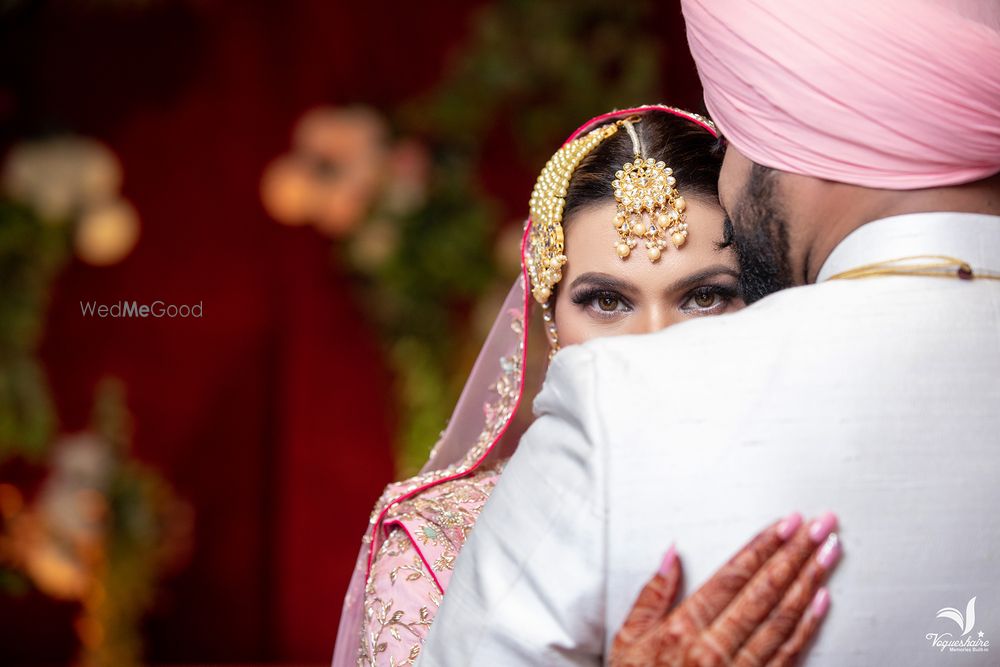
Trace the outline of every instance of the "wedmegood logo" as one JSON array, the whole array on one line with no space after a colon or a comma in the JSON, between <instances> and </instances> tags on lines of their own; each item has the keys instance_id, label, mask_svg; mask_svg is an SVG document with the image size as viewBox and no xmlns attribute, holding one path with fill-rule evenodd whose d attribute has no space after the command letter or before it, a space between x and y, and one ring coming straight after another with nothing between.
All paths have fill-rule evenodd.
<instances>
[{"instance_id":1,"label":"wedmegood logo","mask_svg":"<svg viewBox=\"0 0 1000 667\"><path fill-rule=\"evenodd\" d=\"M946 607L938 610L936 618L951 621L958 627L957 634L952 632L928 633L924 637L931 642L931 646L942 652L984 653L989 651L989 641L984 638L984 633L981 629L976 636L971 634L975 626L976 618L975 604L977 599L974 595L968 602L964 613L953 607Z\"/></svg>"},{"instance_id":2,"label":"wedmegood logo","mask_svg":"<svg viewBox=\"0 0 1000 667\"><path fill-rule=\"evenodd\" d=\"M127 318L203 318L203 304L200 300L197 304L179 304L167 303L161 300L156 300L149 303L141 303L134 301L120 301L108 304L80 301L81 316L85 317L110 318L116 319Z\"/></svg>"}]
</instances>

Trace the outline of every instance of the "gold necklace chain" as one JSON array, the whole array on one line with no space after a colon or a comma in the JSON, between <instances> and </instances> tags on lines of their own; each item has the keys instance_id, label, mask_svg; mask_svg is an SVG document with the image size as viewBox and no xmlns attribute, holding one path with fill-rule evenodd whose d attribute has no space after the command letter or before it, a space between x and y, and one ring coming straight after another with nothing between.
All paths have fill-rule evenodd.
<instances>
[{"instance_id":1,"label":"gold necklace chain","mask_svg":"<svg viewBox=\"0 0 1000 667\"><path fill-rule=\"evenodd\" d=\"M917 255L863 265L833 275L828 280L865 278L869 277L889 275L953 278L964 280L982 279L993 280L1000 280L1000 273L990 271L974 270L968 262L954 257L943 255Z\"/></svg>"}]
</instances>

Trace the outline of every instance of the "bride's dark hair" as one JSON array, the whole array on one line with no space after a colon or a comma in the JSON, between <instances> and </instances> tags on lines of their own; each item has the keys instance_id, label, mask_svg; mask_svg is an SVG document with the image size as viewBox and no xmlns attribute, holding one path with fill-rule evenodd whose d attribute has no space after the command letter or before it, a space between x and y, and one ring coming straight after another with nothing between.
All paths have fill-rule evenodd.
<instances>
[{"instance_id":1,"label":"bride's dark hair","mask_svg":"<svg viewBox=\"0 0 1000 667\"><path fill-rule=\"evenodd\" d=\"M718 205L718 190L717 183L723 155L718 139L695 122L666 112L651 110L637 114L642 119L633 126L638 137L642 156L662 161L673 170L679 192L688 199L704 199ZM574 172L568 186L563 214L564 226L575 212L594 204L615 200L611 183L622 166L634 158L633 145L628 133L622 129L601 143L581 161Z\"/></svg>"}]
</instances>

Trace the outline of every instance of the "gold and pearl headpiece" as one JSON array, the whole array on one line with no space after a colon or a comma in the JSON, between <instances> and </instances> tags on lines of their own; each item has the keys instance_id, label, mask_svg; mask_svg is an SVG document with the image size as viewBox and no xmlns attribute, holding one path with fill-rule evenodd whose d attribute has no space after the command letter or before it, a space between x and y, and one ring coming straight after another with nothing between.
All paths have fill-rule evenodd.
<instances>
[{"instance_id":1,"label":"gold and pearl headpiece","mask_svg":"<svg viewBox=\"0 0 1000 667\"><path fill-rule=\"evenodd\" d=\"M534 298L542 305L546 305L555 285L562 279L562 268L566 261L562 220L568 186L574 172L581 161L603 141L617 132L624 122L620 120L600 127L566 144L557 151L544 167L535 185L529 204L531 224L529 254L525 259Z\"/></svg>"},{"instance_id":2,"label":"gold and pearl headpiece","mask_svg":"<svg viewBox=\"0 0 1000 667\"><path fill-rule=\"evenodd\" d=\"M624 127L632 139L634 159L617 171L611 185L617 205L615 227L620 237L614 251L624 260L640 242L644 242L649 260L658 262L669 241L678 249L687 241L686 202L676 189L676 180L671 169L663 162L641 156L639 141L633 126L642 117L634 115L599 127L566 144L556 152L543 169L535 185L529 204L531 224L529 253L525 259L533 296L540 304L545 305L562 276L562 269L566 262L564 233L562 219L569 183L580 162L601 143ZM704 123L710 122L696 115L669 109Z\"/></svg>"},{"instance_id":3,"label":"gold and pearl headpiece","mask_svg":"<svg viewBox=\"0 0 1000 667\"><path fill-rule=\"evenodd\" d=\"M612 185L617 205L615 227L619 235L619 240L615 247L616 253L625 260L640 241L644 242L649 260L653 262L658 261L667 245L667 238L678 249L687 241L688 229L685 217L686 202L676 189L676 179L671 168L663 162L641 156L639 141L631 119L624 121L624 125L632 140L634 159L616 172Z\"/></svg>"}]
</instances>

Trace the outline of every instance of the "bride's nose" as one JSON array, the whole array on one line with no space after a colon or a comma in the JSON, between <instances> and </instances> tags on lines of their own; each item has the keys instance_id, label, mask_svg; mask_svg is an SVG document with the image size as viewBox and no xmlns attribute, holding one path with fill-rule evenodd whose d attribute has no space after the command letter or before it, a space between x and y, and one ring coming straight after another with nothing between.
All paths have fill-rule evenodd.
<instances>
[{"instance_id":1,"label":"bride's nose","mask_svg":"<svg viewBox=\"0 0 1000 667\"><path fill-rule=\"evenodd\" d=\"M675 323L671 310L664 304L657 304L646 309L639 324L640 329L637 333L651 333L667 327Z\"/></svg>"}]
</instances>

